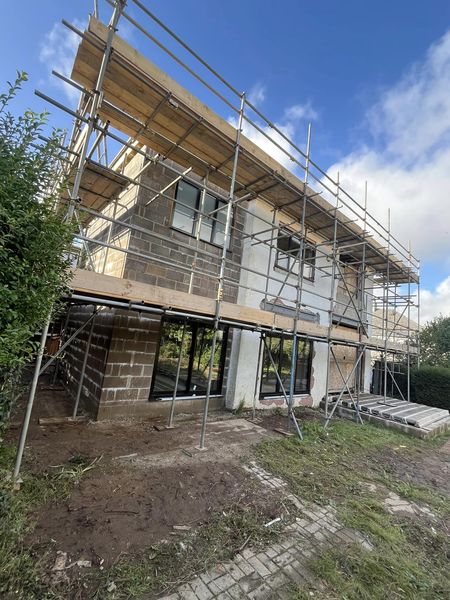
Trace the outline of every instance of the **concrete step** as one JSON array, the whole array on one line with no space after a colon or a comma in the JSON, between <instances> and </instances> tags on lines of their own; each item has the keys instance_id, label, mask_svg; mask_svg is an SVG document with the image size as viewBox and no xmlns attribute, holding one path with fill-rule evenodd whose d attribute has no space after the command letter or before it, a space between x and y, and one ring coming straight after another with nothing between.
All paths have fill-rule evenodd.
<instances>
[{"instance_id":1,"label":"concrete step","mask_svg":"<svg viewBox=\"0 0 450 600\"><path fill-rule=\"evenodd\" d=\"M410 418L407 421L408 423L419 427L424 427L436 421L440 420L449 416L448 411L441 409L435 409L427 415L423 414L419 415L418 419Z\"/></svg>"}]
</instances>

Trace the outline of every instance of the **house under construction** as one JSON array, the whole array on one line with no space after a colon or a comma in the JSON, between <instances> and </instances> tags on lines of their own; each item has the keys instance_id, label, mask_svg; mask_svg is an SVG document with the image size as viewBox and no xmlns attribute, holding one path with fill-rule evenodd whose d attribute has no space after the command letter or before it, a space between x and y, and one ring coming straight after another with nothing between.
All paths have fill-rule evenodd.
<instances>
[{"instance_id":1,"label":"house under construction","mask_svg":"<svg viewBox=\"0 0 450 600\"><path fill-rule=\"evenodd\" d=\"M294 426L298 428L292 409L299 405L316 406L323 402L328 418L344 399L356 408L371 392L374 357L384 365L384 402L397 364L402 364L409 382L409 370L419 359L416 331L410 325L418 319L420 261L367 211L367 196L356 200L311 159L311 129L304 147L299 147L138 0L129 0L140 19L129 15L125 0L114 0L108 26L101 22L96 8L84 32L65 22L79 37L79 46L70 78L54 73L80 92L78 108L71 108L39 92L41 97L73 117L72 135L60 152L67 185L61 200L79 230L74 247L74 268L67 314L63 323L59 372L74 399L74 416L82 408L97 419L131 417L167 416L171 425L177 412L203 413L202 446L208 410L220 408L287 406ZM230 118L219 116L120 37L120 24L125 20L140 35L166 53ZM253 131L293 167L289 171L249 138ZM151 32L157 28L183 51L184 61ZM400 393L409 401L409 384Z\"/></svg>"}]
</instances>

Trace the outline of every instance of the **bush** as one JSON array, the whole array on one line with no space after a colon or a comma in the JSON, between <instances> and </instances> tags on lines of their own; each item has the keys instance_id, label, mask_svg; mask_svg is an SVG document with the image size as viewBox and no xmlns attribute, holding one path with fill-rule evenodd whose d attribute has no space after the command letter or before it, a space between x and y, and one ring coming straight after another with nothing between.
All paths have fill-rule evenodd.
<instances>
[{"instance_id":1,"label":"bush","mask_svg":"<svg viewBox=\"0 0 450 600\"><path fill-rule=\"evenodd\" d=\"M62 294L69 276L69 252L74 228L64 220L62 210L55 210L59 197L59 190L54 186L58 179L60 131L54 130L47 141L42 143L40 136L47 117L46 113L38 114L28 110L19 118L7 111L8 105L27 78L24 73L19 73L16 81L5 94L0 94L0 341L0 433L6 422L15 397L21 369L33 359L36 348L33 338L46 320L54 304Z\"/></svg>"},{"instance_id":2,"label":"bush","mask_svg":"<svg viewBox=\"0 0 450 600\"><path fill-rule=\"evenodd\" d=\"M414 390L414 400L421 404L450 410L450 368L434 366L424 366L411 373L412 390Z\"/></svg>"}]
</instances>

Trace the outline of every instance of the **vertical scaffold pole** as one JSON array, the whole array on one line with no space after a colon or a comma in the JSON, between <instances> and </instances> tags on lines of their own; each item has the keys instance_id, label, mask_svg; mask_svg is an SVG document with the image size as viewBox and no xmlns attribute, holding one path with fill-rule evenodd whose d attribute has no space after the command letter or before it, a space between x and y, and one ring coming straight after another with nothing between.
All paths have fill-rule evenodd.
<instances>
[{"instance_id":1,"label":"vertical scaffold pole","mask_svg":"<svg viewBox=\"0 0 450 600\"><path fill-rule=\"evenodd\" d=\"M408 245L408 277L407 300L408 304L407 311L407 401L410 402L410 361L410 348L411 326L411 272L412 267L411 252L411 243L409 240Z\"/></svg>"},{"instance_id":2,"label":"vertical scaffold pole","mask_svg":"<svg viewBox=\"0 0 450 600\"><path fill-rule=\"evenodd\" d=\"M293 328L290 382L288 408L288 429L291 421L297 421L293 409L295 386L295 380L298 352L298 329L299 313L301 309L302 296L303 292L303 283L305 263L305 238L306 234L305 229L306 199L306 195L309 171L310 150L311 142L311 124L308 125L307 139L305 169L304 173L302 207L301 226L301 235L298 253L298 267L296 293L295 311ZM300 427L296 427L297 432L301 431Z\"/></svg>"},{"instance_id":3,"label":"vertical scaffold pole","mask_svg":"<svg viewBox=\"0 0 450 600\"><path fill-rule=\"evenodd\" d=\"M359 344L357 354L363 352L362 346L363 340L363 328L361 324L364 322L367 330L366 332L369 336L368 327L367 310L365 306L366 274L366 242L367 220L368 185L368 184L365 180L364 197L363 237L362 258L359 274L359 279L357 287L359 291L358 307L360 312L359 319ZM360 399L361 389L364 394L366 360L365 351L358 369L356 380L356 414L360 416ZM358 418L361 423L363 423L362 419Z\"/></svg>"},{"instance_id":4,"label":"vertical scaffold pole","mask_svg":"<svg viewBox=\"0 0 450 600\"><path fill-rule=\"evenodd\" d=\"M390 278L390 207L388 210L388 239L387 256L386 279L386 284L385 289L386 293L385 310L385 332L384 365L384 403L386 403L387 397L387 374L388 370L387 361L387 348L389 332L389 308Z\"/></svg>"},{"instance_id":5,"label":"vertical scaffold pole","mask_svg":"<svg viewBox=\"0 0 450 600\"><path fill-rule=\"evenodd\" d=\"M113 38L115 34L118 22L126 4L126 0L116 0L112 16L108 28L108 32L104 51L93 95L86 135L84 139L80 150L77 168L75 172L74 182L69 195L69 206L67 216L67 220L70 222L72 218L78 198L81 181L84 172L90 138L94 128L95 123L97 119L98 111L101 105L103 97L102 87L107 67L111 53Z\"/></svg>"},{"instance_id":6,"label":"vertical scaffold pole","mask_svg":"<svg viewBox=\"0 0 450 600\"><path fill-rule=\"evenodd\" d=\"M41 332L40 343L35 365L32 382L30 390L25 414L20 437L16 455L15 465L13 475L13 479L16 484L20 470L21 464L27 436L32 410L40 372L48 332L50 323L50 314Z\"/></svg>"},{"instance_id":7,"label":"vertical scaffold pole","mask_svg":"<svg viewBox=\"0 0 450 600\"><path fill-rule=\"evenodd\" d=\"M218 333L220 318L221 304L223 299L225 271L227 255L227 249L231 231L232 208L235 188L240 147L240 141L243 124L243 119L245 104L245 93L242 93L236 135L235 149L227 208L222 252L219 271L214 324L214 332L211 347L211 355L208 372L208 378L201 429L200 443L199 447L202 451L205 447L206 429L211 388L212 376Z\"/></svg>"},{"instance_id":8,"label":"vertical scaffold pole","mask_svg":"<svg viewBox=\"0 0 450 600\"><path fill-rule=\"evenodd\" d=\"M261 362L262 356L263 342L262 337L260 334L259 343L258 357L257 366L257 375L256 373L254 392L252 408L252 420L254 421L256 417L256 405L261 377L262 367Z\"/></svg>"},{"instance_id":9,"label":"vertical scaffold pole","mask_svg":"<svg viewBox=\"0 0 450 600\"><path fill-rule=\"evenodd\" d=\"M332 251L331 285L330 291L329 319L327 337L326 381L325 400L325 416L328 420L329 391L330 377L331 345L331 340L332 324L334 305L335 282L337 253L337 213L339 205L340 187L340 175L338 171L337 175L336 186L336 204L334 212L334 227Z\"/></svg>"},{"instance_id":10,"label":"vertical scaffold pole","mask_svg":"<svg viewBox=\"0 0 450 600\"><path fill-rule=\"evenodd\" d=\"M83 359L82 367L78 384L77 392L72 416L74 419L77 415L78 409L81 396L87 363L88 358L90 350L91 344L94 329L96 310L95 305L94 308L90 327Z\"/></svg>"},{"instance_id":11,"label":"vertical scaffold pole","mask_svg":"<svg viewBox=\"0 0 450 600\"><path fill-rule=\"evenodd\" d=\"M417 276L418 274L417 295L417 368L420 368L421 361L420 352L421 354L420 333L421 322L420 317L420 304L421 300L420 295L420 274L421 264L419 259L418 264L418 271Z\"/></svg>"},{"instance_id":12,"label":"vertical scaffold pole","mask_svg":"<svg viewBox=\"0 0 450 600\"><path fill-rule=\"evenodd\" d=\"M185 322L183 327L183 331L181 340L180 345L180 350L177 363L177 368L173 394L172 399L170 412L168 424L168 428L173 428L173 424L175 408L176 401L177 391L181 369L182 360L183 354L183 349L186 333L187 327L187 323Z\"/></svg>"}]
</instances>

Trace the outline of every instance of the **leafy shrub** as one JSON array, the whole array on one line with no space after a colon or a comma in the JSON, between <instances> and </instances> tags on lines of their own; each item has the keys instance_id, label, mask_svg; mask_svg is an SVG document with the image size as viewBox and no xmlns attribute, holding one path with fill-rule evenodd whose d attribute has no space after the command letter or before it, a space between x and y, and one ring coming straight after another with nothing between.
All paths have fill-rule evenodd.
<instances>
[{"instance_id":1,"label":"leafy shrub","mask_svg":"<svg viewBox=\"0 0 450 600\"><path fill-rule=\"evenodd\" d=\"M414 400L419 403L440 408L450 410L450 368L424 365L419 369L411 373L412 387L414 391Z\"/></svg>"},{"instance_id":2,"label":"leafy shrub","mask_svg":"<svg viewBox=\"0 0 450 600\"><path fill-rule=\"evenodd\" d=\"M72 226L64 221L63 212L54 209L58 205L59 191L55 185L58 181L60 131L54 130L47 142L40 139L47 115L26 111L22 116L16 117L6 109L27 77L25 73L19 73L16 82L10 85L8 92L0 95L0 344L0 432L8 416L17 388L18 377L23 366L32 359L36 348L33 337L41 328L54 304L61 295L68 277L69 253L73 230Z\"/></svg>"}]
</instances>

